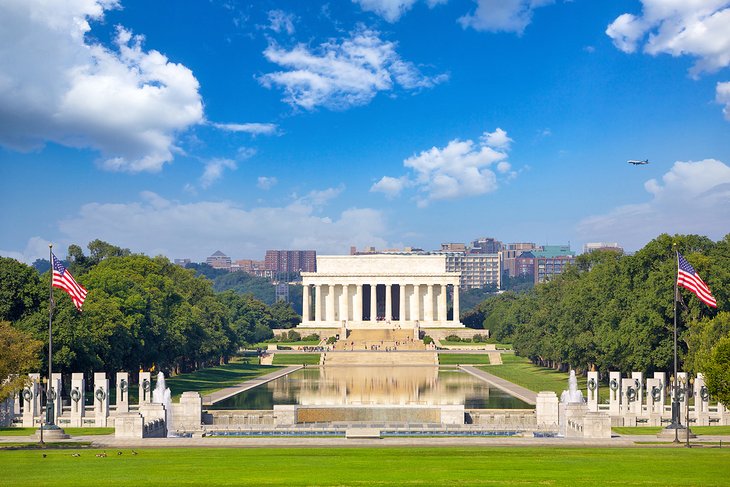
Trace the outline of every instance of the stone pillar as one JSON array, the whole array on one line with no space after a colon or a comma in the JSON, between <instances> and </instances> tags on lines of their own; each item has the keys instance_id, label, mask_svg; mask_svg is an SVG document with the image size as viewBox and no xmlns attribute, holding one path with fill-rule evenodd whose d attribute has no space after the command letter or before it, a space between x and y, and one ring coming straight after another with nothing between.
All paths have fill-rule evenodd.
<instances>
[{"instance_id":1,"label":"stone pillar","mask_svg":"<svg viewBox=\"0 0 730 487\"><path fill-rule=\"evenodd\" d=\"M390 322L392 319L392 284L385 284L385 318L386 322Z\"/></svg>"},{"instance_id":2,"label":"stone pillar","mask_svg":"<svg viewBox=\"0 0 730 487\"><path fill-rule=\"evenodd\" d=\"M304 323L311 321L310 312L310 288L309 284L304 284L302 289L303 293L302 321Z\"/></svg>"},{"instance_id":3,"label":"stone pillar","mask_svg":"<svg viewBox=\"0 0 730 487\"><path fill-rule=\"evenodd\" d=\"M453 321L458 324L460 321L459 295L459 285L458 283L454 285L453 302Z\"/></svg>"},{"instance_id":4,"label":"stone pillar","mask_svg":"<svg viewBox=\"0 0 730 487\"><path fill-rule=\"evenodd\" d=\"M410 320L415 322L421 320L420 307L420 287L417 283L412 286L412 293L409 298L409 314Z\"/></svg>"},{"instance_id":5,"label":"stone pillar","mask_svg":"<svg viewBox=\"0 0 730 487\"><path fill-rule=\"evenodd\" d=\"M609 372L609 414L613 416L621 413L621 372Z\"/></svg>"},{"instance_id":6,"label":"stone pillar","mask_svg":"<svg viewBox=\"0 0 730 487\"><path fill-rule=\"evenodd\" d=\"M62 402L61 398L62 386L62 377L60 373L52 373L51 391L53 406L54 418L54 422L57 426L59 424L58 420L62 413Z\"/></svg>"},{"instance_id":7,"label":"stone pillar","mask_svg":"<svg viewBox=\"0 0 730 487\"><path fill-rule=\"evenodd\" d=\"M377 284L370 284L370 290L371 288L370 297L370 320L374 323L377 319Z\"/></svg>"},{"instance_id":8,"label":"stone pillar","mask_svg":"<svg viewBox=\"0 0 730 487\"><path fill-rule=\"evenodd\" d=\"M406 321L406 311L407 305L406 303L405 284L401 283L399 285L399 321L402 323Z\"/></svg>"},{"instance_id":9,"label":"stone pillar","mask_svg":"<svg viewBox=\"0 0 730 487\"><path fill-rule=\"evenodd\" d=\"M335 284L328 284L328 293L326 301L326 312L325 321L330 322L336 321L335 318Z\"/></svg>"},{"instance_id":10,"label":"stone pillar","mask_svg":"<svg viewBox=\"0 0 730 487\"><path fill-rule=\"evenodd\" d=\"M39 396L40 389L39 385L40 379L40 374L36 373L29 374L32 383L21 391L23 403L22 426L25 427L35 427L35 418L39 412Z\"/></svg>"},{"instance_id":11,"label":"stone pillar","mask_svg":"<svg viewBox=\"0 0 730 487\"><path fill-rule=\"evenodd\" d=\"M116 375L116 413L124 413L129 412L129 372L118 372Z\"/></svg>"},{"instance_id":12,"label":"stone pillar","mask_svg":"<svg viewBox=\"0 0 730 487\"><path fill-rule=\"evenodd\" d=\"M71 419L70 426L75 427L82 427L85 414L85 381L83 373L73 373L72 376L70 396L71 398Z\"/></svg>"},{"instance_id":13,"label":"stone pillar","mask_svg":"<svg viewBox=\"0 0 730 487\"><path fill-rule=\"evenodd\" d=\"M353 320L357 322L363 322L363 284L356 284L356 293L354 299L354 311Z\"/></svg>"},{"instance_id":14,"label":"stone pillar","mask_svg":"<svg viewBox=\"0 0 730 487\"><path fill-rule=\"evenodd\" d=\"M643 415L643 393L644 389L643 384L643 372L632 372L631 377L633 382L632 386L635 390L636 395L636 399L632 402L630 408L631 412L639 416Z\"/></svg>"},{"instance_id":15,"label":"stone pillar","mask_svg":"<svg viewBox=\"0 0 730 487\"><path fill-rule=\"evenodd\" d=\"M95 423L95 427L106 427L109 414L109 382L104 372L94 374L94 401Z\"/></svg>"},{"instance_id":16,"label":"stone pillar","mask_svg":"<svg viewBox=\"0 0 730 487\"><path fill-rule=\"evenodd\" d=\"M705 382L704 377L702 373L698 373L694 383L693 395L694 399L694 412L693 416L696 420L696 425L701 426L709 425L709 394Z\"/></svg>"},{"instance_id":17,"label":"stone pillar","mask_svg":"<svg viewBox=\"0 0 730 487\"><path fill-rule=\"evenodd\" d=\"M138 399L139 405L151 403L152 401L151 372L139 372L139 392Z\"/></svg>"},{"instance_id":18,"label":"stone pillar","mask_svg":"<svg viewBox=\"0 0 730 487\"><path fill-rule=\"evenodd\" d=\"M598 412L599 396L599 391L600 387L598 373L597 371L591 371L587 373L587 392L586 396L587 400L587 404L589 411L594 412Z\"/></svg>"},{"instance_id":19,"label":"stone pillar","mask_svg":"<svg viewBox=\"0 0 730 487\"><path fill-rule=\"evenodd\" d=\"M668 384L667 382L666 373L662 372L654 372L654 379L657 379L659 381L658 386L661 390L661 395L658 408L659 408L658 412L663 415L664 413L665 404Z\"/></svg>"},{"instance_id":20,"label":"stone pillar","mask_svg":"<svg viewBox=\"0 0 730 487\"><path fill-rule=\"evenodd\" d=\"M428 322L434 321L433 310L434 310L433 299L433 284L428 284L424 304L424 320Z\"/></svg>"},{"instance_id":21,"label":"stone pillar","mask_svg":"<svg viewBox=\"0 0 730 487\"><path fill-rule=\"evenodd\" d=\"M637 399L636 391L633 380L627 377L622 380L620 391L621 393L621 406L620 410L623 417L623 422L622 426L636 426L636 414L634 411L634 405Z\"/></svg>"},{"instance_id":22,"label":"stone pillar","mask_svg":"<svg viewBox=\"0 0 730 487\"><path fill-rule=\"evenodd\" d=\"M538 393L536 400L536 420L538 428L558 429L559 421L559 404L557 396L553 391L542 391Z\"/></svg>"},{"instance_id":23,"label":"stone pillar","mask_svg":"<svg viewBox=\"0 0 730 487\"><path fill-rule=\"evenodd\" d=\"M350 301L349 284L342 284L342 295L340 301L340 320L348 321L350 313Z\"/></svg>"},{"instance_id":24,"label":"stone pillar","mask_svg":"<svg viewBox=\"0 0 730 487\"><path fill-rule=\"evenodd\" d=\"M447 303L446 296L447 298L446 285L444 284L439 285L438 307L436 320L445 323L447 320Z\"/></svg>"},{"instance_id":25,"label":"stone pillar","mask_svg":"<svg viewBox=\"0 0 730 487\"><path fill-rule=\"evenodd\" d=\"M202 399L199 393L195 392L183 392L178 404L173 404L172 407L174 411L172 415L171 425L168 425L168 430L179 431L177 430L192 431L200 430L202 419Z\"/></svg>"},{"instance_id":26,"label":"stone pillar","mask_svg":"<svg viewBox=\"0 0 730 487\"><path fill-rule=\"evenodd\" d=\"M661 407L661 396L663 393L661 386L661 382L659 379L651 378L647 378L646 383L646 411L650 418L650 425L655 426L660 425Z\"/></svg>"},{"instance_id":27,"label":"stone pillar","mask_svg":"<svg viewBox=\"0 0 730 487\"><path fill-rule=\"evenodd\" d=\"M319 284L315 284L315 311L314 322L320 322L322 319L322 301L323 297L322 292L322 286Z\"/></svg>"}]
</instances>

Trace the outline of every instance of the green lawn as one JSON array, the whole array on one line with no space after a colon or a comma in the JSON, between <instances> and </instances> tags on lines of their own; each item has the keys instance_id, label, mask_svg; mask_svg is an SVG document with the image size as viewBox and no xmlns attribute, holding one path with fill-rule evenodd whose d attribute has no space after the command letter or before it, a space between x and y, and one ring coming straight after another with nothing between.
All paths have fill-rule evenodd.
<instances>
[{"instance_id":1,"label":"green lawn","mask_svg":"<svg viewBox=\"0 0 730 487\"><path fill-rule=\"evenodd\" d=\"M308 353L310 354L302 353L303 354L289 353L284 354L278 353L274 355L273 361L274 365L320 365L320 353Z\"/></svg>"},{"instance_id":2,"label":"green lawn","mask_svg":"<svg viewBox=\"0 0 730 487\"><path fill-rule=\"evenodd\" d=\"M487 354L452 353L439 353L438 356L440 365L467 365L490 364L489 357Z\"/></svg>"},{"instance_id":3,"label":"green lawn","mask_svg":"<svg viewBox=\"0 0 730 487\"><path fill-rule=\"evenodd\" d=\"M555 486L597 486L606 485L667 486L692 485L713 486L730 485L730 476L719 474L723 465L730 465L730 449L706 448L687 449L666 447L608 448L503 447L497 448L426 448L422 447L394 448L200 448L137 449L137 455L132 455L131 450L108 449L106 458L95 457L98 450L79 449L77 458L68 450L47 450L45 459L39 451L4 451L0 456L3 484L16 486L139 485L169 485L344 486L348 485L409 486L517 486L532 485Z\"/></svg>"},{"instance_id":4,"label":"green lawn","mask_svg":"<svg viewBox=\"0 0 730 487\"><path fill-rule=\"evenodd\" d=\"M208 368L166 379L166 384L171 390L173 398L177 399L183 392L190 391L198 392L204 395L220 389L238 384L255 377L269 373L277 369L276 367L245 363L242 359L238 359L222 366Z\"/></svg>"},{"instance_id":5,"label":"green lawn","mask_svg":"<svg viewBox=\"0 0 730 487\"><path fill-rule=\"evenodd\" d=\"M454 341L440 340L441 345L471 347L480 346L482 347L488 344L494 344L497 349L502 349L511 350L513 345L509 344L497 343L487 342L482 342L480 343L474 342Z\"/></svg>"},{"instance_id":6,"label":"green lawn","mask_svg":"<svg viewBox=\"0 0 730 487\"><path fill-rule=\"evenodd\" d=\"M253 345L249 348L257 349L256 348L266 349L270 345L279 345L284 347L307 346L316 346L321 342L318 340L299 340L301 341L283 342L261 342Z\"/></svg>"},{"instance_id":7,"label":"green lawn","mask_svg":"<svg viewBox=\"0 0 730 487\"><path fill-rule=\"evenodd\" d=\"M72 436L85 435L107 435L114 434L114 428L112 427L105 428L99 427L78 428L72 427L65 427L64 432ZM33 434L37 431L37 428L0 428L0 436L29 436Z\"/></svg>"},{"instance_id":8,"label":"green lawn","mask_svg":"<svg viewBox=\"0 0 730 487\"><path fill-rule=\"evenodd\" d=\"M479 367L485 371L536 392L545 391L554 391L559 397L563 391L568 389L568 380L569 374L565 372L560 372L553 369L541 367L532 364L529 359L510 354L502 354L503 365ZM586 381L584 377L578 376L578 388L586 395ZM599 391L601 401L608 398L609 388L604 386Z\"/></svg>"},{"instance_id":9,"label":"green lawn","mask_svg":"<svg viewBox=\"0 0 730 487\"><path fill-rule=\"evenodd\" d=\"M622 435L655 435L661 431L664 427L653 427L613 427L612 430L616 433ZM691 426L689 430L698 435L730 435L730 426Z\"/></svg>"}]
</instances>

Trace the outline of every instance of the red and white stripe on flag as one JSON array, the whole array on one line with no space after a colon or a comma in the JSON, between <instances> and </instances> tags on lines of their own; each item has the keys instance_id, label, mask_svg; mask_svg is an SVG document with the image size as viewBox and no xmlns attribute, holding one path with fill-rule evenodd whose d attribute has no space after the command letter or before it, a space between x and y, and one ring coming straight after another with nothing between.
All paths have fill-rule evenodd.
<instances>
[{"instance_id":1,"label":"red and white stripe on flag","mask_svg":"<svg viewBox=\"0 0 730 487\"><path fill-rule=\"evenodd\" d=\"M678 267L677 284L691 291L703 302L709 306L713 307L717 307L717 303L709 288L696 272L696 271L682 255L678 253Z\"/></svg>"},{"instance_id":2,"label":"red and white stripe on flag","mask_svg":"<svg viewBox=\"0 0 730 487\"><path fill-rule=\"evenodd\" d=\"M77 309L80 310L85 299L88 291L79 284L76 281L71 274L51 252L52 262L52 286L63 290L68 293Z\"/></svg>"}]
</instances>

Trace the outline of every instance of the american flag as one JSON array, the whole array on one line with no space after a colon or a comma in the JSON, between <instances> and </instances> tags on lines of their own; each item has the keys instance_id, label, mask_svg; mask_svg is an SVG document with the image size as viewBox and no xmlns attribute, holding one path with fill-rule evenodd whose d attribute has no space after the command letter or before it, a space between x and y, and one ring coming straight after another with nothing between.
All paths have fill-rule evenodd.
<instances>
[{"instance_id":1,"label":"american flag","mask_svg":"<svg viewBox=\"0 0 730 487\"><path fill-rule=\"evenodd\" d=\"M677 284L693 292L703 302L709 306L714 307L718 307L715 299L712 295L710 289L700 277L696 271L682 255L678 253L678 267Z\"/></svg>"},{"instance_id":2,"label":"american flag","mask_svg":"<svg viewBox=\"0 0 730 487\"><path fill-rule=\"evenodd\" d=\"M69 294L76 308L80 311L83 303L87 294L87 290L77 283L71 274L54 255L55 254L51 253L52 261L52 269L53 273L52 278L52 286L62 289Z\"/></svg>"}]
</instances>

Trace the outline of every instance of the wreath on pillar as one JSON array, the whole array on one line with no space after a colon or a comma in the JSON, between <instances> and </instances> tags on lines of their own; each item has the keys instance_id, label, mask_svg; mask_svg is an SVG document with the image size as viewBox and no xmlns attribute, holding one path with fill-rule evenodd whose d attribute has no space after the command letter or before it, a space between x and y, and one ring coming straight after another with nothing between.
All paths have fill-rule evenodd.
<instances>
[{"instance_id":1,"label":"wreath on pillar","mask_svg":"<svg viewBox=\"0 0 730 487\"><path fill-rule=\"evenodd\" d=\"M637 392L635 388L630 386L627 389L627 397L629 401L635 401L637 396Z\"/></svg>"},{"instance_id":2,"label":"wreath on pillar","mask_svg":"<svg viewBox=\"0 0 730 487\"><path fill-rule=\"evenodd\" d=\"M611 390L616 391L618 388L618 383L616 379L615 378L611 380L609 385L611 389Z\"/></svg>"},{"instance_id":3,"label":"wreath on pillar","mask_svg":"<svg viewBox=\"0 0 730 487\"><path fill-rule=\"evenodd\" d=\"M150 388L150 382L148 379L144 379L142 383L143 390L146 392L149 392Z\"/></svg>"},{"instance_id":4,"label":"wreath on pillar","mask_svg":"<svg viewBox=\"0 0 730 487\"><path fill-rule=\"evenodd\" d=\"M104 400L106 396L106 394L102 388L100 387L96 390L95 395L95 396L100 402Z\"/></svg>"},{"instance_id":5,"label":"wreath on pillar","mask_svg":"<svg viewBox=\"0 0 730 487\"><path fill-rule=\"evenodd\" d=\"M128 384L126 380L124 379L123 378L120 382L120 389L122 392L126 392L128 388Z\"/></svg>"},{"instance_id":6,"label":"wreath on pillar","mask_svg":"<svg viewBox=\"0 0 730 487\"><path fill-rule=\"evenodd\" d=\"M587 385L590 391L594 391L595 390L597 386L594 378L590 378Z\"/></svg>"},{"instance_id":7,"label":"wreath on pillar","mask_svg":"<svg viewBox=\"0 0 730 487\"><path fill-rule=\"evenodd\" d=\"M70 396L73 401L77 403L80 400L81 396L80 392L77 387L71 391Z\"/></svg>"},{"instance_id":8,"label":"wreath on pillar","mask_svg":"<svg viewBox=\"0 0 730 487\"><path fill-rule=\"evenodd\" d=\"M699 394L702 401L708 401L709 399L709 393L708 389L704 384L700 389Z\"/></svg>"},{"instance_id":9,"label":"wreath on pillar","mask_svg":"<svg viewBox=\"0 0 730 487\"><path fill-rule=\"evenodd\" d=\"M31 401L33 397L33 393L29 388L25 388L22 395L25 401L29 402Z\"/></svg>"},{"instance_id":10,"label":"wreath on pillar","mask_svg":"<svg viewBox=\"0 0 730 487\"><path fill-rule=\"evenodd\" d=\"M653 386L651 392L652 397L655 402L660 402L661 400L661 395L662 387L660 386Z\"/></svg>"}]
</instances>

